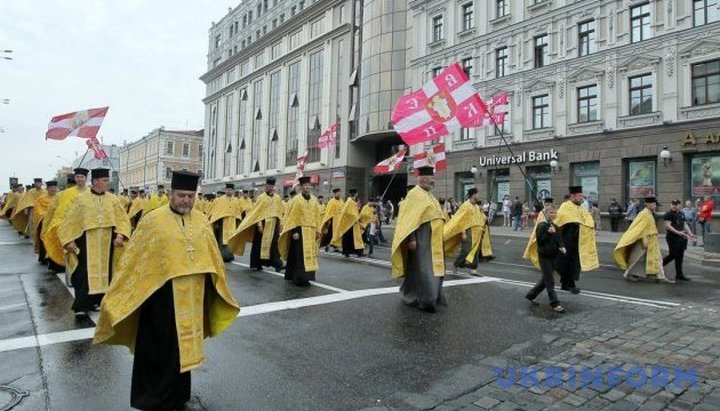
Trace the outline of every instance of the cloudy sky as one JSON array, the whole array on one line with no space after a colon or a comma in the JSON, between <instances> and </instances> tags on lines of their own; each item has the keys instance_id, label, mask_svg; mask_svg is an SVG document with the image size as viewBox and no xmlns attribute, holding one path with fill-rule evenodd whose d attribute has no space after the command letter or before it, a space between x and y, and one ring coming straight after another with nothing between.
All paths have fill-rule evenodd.
<instances>
[{"instance_id":1,"label":"cloudy sky","mask_svg":"<svg viewBox=\"0 0 720 411\"><path fill-rule=\"evenodd\" d=\"M121 144L140 138L161 125L169 129L203 129L203 108L204 84L197 78L205 72L209 29L212 22L220 20L230 6L235 7L240 1L195 0L0 0L0 50L12 49L11 60L0 59L0 193L7 190L8 177L15 175L24 183L30 183L33 177L51 178L59 168L85 152L85 141L74 136L61 141L46 141L44 137L49 119L55 115L94 107L111 106L99 134L105 144ZM1 104L3 99L10 99L10 104Z\"/></svg>"}]
</instances>

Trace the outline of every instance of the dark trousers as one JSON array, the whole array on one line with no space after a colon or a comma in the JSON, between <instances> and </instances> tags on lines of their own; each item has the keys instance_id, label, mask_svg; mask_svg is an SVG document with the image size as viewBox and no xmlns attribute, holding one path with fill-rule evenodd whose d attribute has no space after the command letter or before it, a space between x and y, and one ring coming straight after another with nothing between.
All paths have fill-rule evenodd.
<instances>
[{"instance_id":1,"label":"dark trousers","mask_svg":"<svg viewBox=\"0 0 720 411\"><path fill-rule=\"evenodd\" d=\"M611 231L614 232L618 232L619 222L620 222L620 218L615 218L611 217Z\"/></svg>"},{"instance_id":2,"label":"dark trousers","mask_svg":"<svg viewBox=\"0 0 720 411\"><path fill-rule=\"evenodd\" d=\"M680 240L674 240L668 239L667 241L669 250L669 254L663 258L663 266L664 266L673 261L675 262L676 277L684 277L683 271L682 267L684 258L685 246L684 242Z\"/></svg>"},{"instance_id":3,"label":"dark trousers","mask_svg":"<svg viewBox=\"0 0 720 411\"><path fill-rule=\"evenodd\" d=\"M530 291L527 295L527 298L534 300L545 288L547 291L548 297L550 301L550 305L554 307L560 304L554 287L555 257L545 257L540 254L539 261L542 272L542 277Z\"/></svg>"}]
</instances>

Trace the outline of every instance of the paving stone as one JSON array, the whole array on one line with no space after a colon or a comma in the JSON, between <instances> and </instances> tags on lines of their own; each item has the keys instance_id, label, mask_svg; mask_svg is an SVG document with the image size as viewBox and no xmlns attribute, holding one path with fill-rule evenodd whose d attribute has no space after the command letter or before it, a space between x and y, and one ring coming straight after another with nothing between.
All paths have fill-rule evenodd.
<instances>
[{"instance_id":1,"label":"paving stone","mask_svg":"<svg viewBox=\"0 0 720 411\"><path fill-rule=\"evenodd\" d=\"M613 389L608 392L601 395L601 397L606 399L612 402L615 402L625 397L626 395L627 394L617 389Z\"/></svg>"},{"instance_id":2,"label":"paving stone","mask_svg":"<svg viewBox=\"0 0 720 411\"><path fill-rule=\"evenodd\" d=\"M587 400L594 398L599 395L599 393L591 389L587 388L583 388L573 392L573 395L574 394L583 398Z\"/></svg>"},{"instance_id":3,"label":"paving stone","mask_svg":"<svg viewBox=\"0 0 720 411\"><path fill-rule=\"evenodd\" d=\"M575 406L578 407L587 402L588 400L572 393L570 393L562 400L567 403Z\"/></svg>"},{"instance_id":4,"label":"paving stone","mask_svg":"<svg viewBox=\"0 0 720 411\"><path fill-rule=\"evenodd\" d=\"M700 404L698 405L696 405L693 409L693 411L717 411L718 409L718 407L714 405Z\"/></svg>"},{"instance_id":5,"label":"paving stone","mask_svg":"<svg viewBox=\"0 0 720 411\"><path fill-rule=\"evenodd\" d=\"M648 401L638 408L638 411L658 411L666 409L667 405L664 401L656 400L657 399L653 399L649 401Z\"/></svg>"},{"instance_id":6,"label":"paving stone","mask_svg":"<svg viewBox=\"0 0 720 411\"><path fill-rule=\"evenodd\" d=\"M678 397L679 399L690 403L695 404L699 403L703 398L704 397L702 394L695 391L687 391Z\"/></svg>"},{"instance_id":7,"label":"paving stone","mask_svg":"<svg viewBox=\"0 0 720 411\"><path fill-rule=\"evenodd\" d=\"M508 401L500 404L493 408L491 409L494 411L509 411L522 410L524 409L520 405L510 401Z\"/></svg>"},{"instance_id":8,"label":"paving stone","mask_svg":"<svg viewBox=\"0 0 720 411\"><path fill-rule=\"evenodd\" d=\"M681 400L674 400L668 405L668 409L670 410L677 411L685 411L692 410L694 406L694 404Z\"/></svg>"},{"instance_id":9,"label":"paving stone","mask_svg":"<svg viewBox=\"0 0 720 411\"><path fill-rule=\"evenodd\" d=\"M622 399L618 401L613 403L608 407L614 411L632 411L636 410L641 406L639 405L634 403L626 400Z\"/></svg>"},{"instance_id":10,"label":"paving stone","mask_svg":"<svg viewBox=\"0 0 720 411\"><path fill-rule=\"evenodd\" d=\"M490 397L484 397L473 403L473 404L483 409L490 409L494 407L499 404L500 404L500 401L494 398Z\"/></svg>"},{"instance_id":11,"label":"paving stone","mask_svg":"<svg viewBox=\"0 0 720 411\"><path fill-rule=\"evenodd\" d=\"M480 398L473 393L472 394L468 394L457 398L450 401L445 404L450 406L454 409L456 409L469 405L473 403Z\"/></svg>"},{"instance_id":12,"label":"paving stone","mask_svg":"<svg viewBox=\"0 0 720 411\"><path fill-rule=\"evenodd\" d=\"M644 396L636 393L632 393L625 398L626 400L634 403L640 405L647 401L647 397Z\"/></svg>"}]
</instances>

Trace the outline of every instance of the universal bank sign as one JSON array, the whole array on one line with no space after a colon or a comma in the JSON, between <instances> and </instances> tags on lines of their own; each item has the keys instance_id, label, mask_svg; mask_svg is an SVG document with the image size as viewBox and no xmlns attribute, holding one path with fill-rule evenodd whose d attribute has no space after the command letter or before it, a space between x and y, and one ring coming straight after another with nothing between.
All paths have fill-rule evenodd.
<instances>
[{"instance_id":1,"label":"universal bank sign","mask_svg":"<svg viewBox=\"0 0 720 411\"><path fill-rule=\"evenodd\" d=\"M480 157L479 163L480 167L505 165L529 163L536 162L548 162L552 160L558 160L558 154L555 149L551 149L548 151L525 151L511 155L499 156L499 155Z\"/></svg>"}]
</instances>

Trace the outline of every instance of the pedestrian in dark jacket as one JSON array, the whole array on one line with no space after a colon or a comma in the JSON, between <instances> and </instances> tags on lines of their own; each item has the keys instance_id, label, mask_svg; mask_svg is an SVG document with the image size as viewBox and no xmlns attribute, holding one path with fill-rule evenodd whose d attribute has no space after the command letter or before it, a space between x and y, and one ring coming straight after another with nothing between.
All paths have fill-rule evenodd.
<instances>
[{"instance_id":1,"label":"pedestrian in dark jacket","mask_svg":"<svg viewBox=\"0 0 720 411\"><path fill-rule=\"evenodd\" d=\"M558 227L552 222L557 215L557 211L553 204L548 204L543 212L546 219L538 224L535 230L539 261L542 273L542 277L525 297L534 305L539 305L535 300L542 291L546 288L550 302L550 305L555 312L561 313L565 310L560 304L554 288L554 273L556 270L556 259L559 253L567 253L561 236L558 232Z\"/></svg>"},{"instance_id":2,"label":"pedestrian in dark jacket","mask_svg":"<svg viewBox=\"0 0 720 411\"><path fill-rule=\"evenodd\" d=\"M619 223L622 218L622 214L623 212L622 208L615 198L612 198L610 204L608 208L608 212L610 217L611 227L611 232L618 232Z\"/></svg>"}]
</instances>

